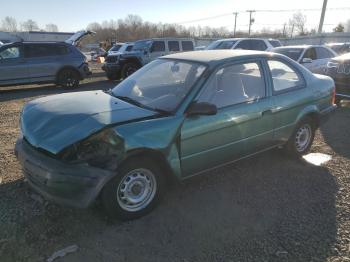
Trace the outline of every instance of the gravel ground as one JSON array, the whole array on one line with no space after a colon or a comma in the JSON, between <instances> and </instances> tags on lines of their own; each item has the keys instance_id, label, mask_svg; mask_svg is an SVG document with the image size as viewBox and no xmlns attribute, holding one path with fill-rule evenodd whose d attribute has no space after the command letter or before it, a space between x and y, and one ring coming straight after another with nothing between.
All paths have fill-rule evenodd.
<instances>
[{"instance_id":1,"label":"gravel ground","mask_svg":"<svg viewBox=\"0 0 350 262\"><path fill-rule=\"evenodd\" d=\"M90 209L82 210L65 208L46 202L28 188L13 152L14 143L19 133L19 114L24 103L40 96L61 93L61 89L50 85L40 86L10 87L0 90L0 261L44 261L56 251L74 244L78 245L79 250L55 261L241 261L350 261L350 103L342 105L327 123L318 130L313 147L311 151L332 155L332 160L323 166L316 166L303 161L290 159L278 150L268 152L169 187L167 194L158 208L149 215L138 220L127 222L111 221L105 216L98 203ZM117 83L106 81L100 72L96 72L93 78L84 81L79 90L106 89L112 87Z\"/></svg>"}]
</instances>

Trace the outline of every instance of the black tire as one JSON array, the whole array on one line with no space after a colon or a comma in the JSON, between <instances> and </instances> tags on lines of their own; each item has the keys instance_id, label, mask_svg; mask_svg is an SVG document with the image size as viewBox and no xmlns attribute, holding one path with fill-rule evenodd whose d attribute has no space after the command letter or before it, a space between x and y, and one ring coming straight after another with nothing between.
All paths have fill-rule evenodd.
<instances>
[{"instance_id":1,"label":"black tire","mask_svg":"<svg viewBox=\"0 0 350 262\"><path fill-rule=\"evenodd\" d=\"M118 75L115 73L107 73L107 78L110 80L117 80L118 79Z\"/></svg>"},{"instance_id":2,"label":"black tire","mask_svg":"<svg viewBox=\"0 0 350 262\"><path fill-rule=\"evenodd\" d=\"M342 101L341 97L336 96L335 100L335 104L338 106L342 105L341 104L341 99Z\"/></svg>"},{"instance_id":3,"label":"black tire","mask_svg":"<svg viewBox=\"0 0 350 262\"><path fill-rule=\"evenodd\" d=\"M60 71L57 77L57 84L67 89L70 89L77 88L79 85L80 78L79 73L72 69L64 69Z\"/></svg>"},{"instance_id":4,"label":"black tire","mask_svg":"<svg viewBox=\"0 0 350 262\"><path fill-rule=\"evenodd\" d=\"M304 117L297 125L297 126L293 132L293 133L289 139L285 147L287 151L291 156L299 158L306 154L309 151L314 139L316 129L316 125L312 118L310 117ZM301 142L305 141L305 143ZM302 138L307 137L304 139Z\"/></svg>"},{"instance_id":5,"label":"black tire","mask_svg":"<svg viewBox=\"0 0 350 262\"><path fill-rule=\"evenodd\" d=\"M135 72L139 69L139 67L136 63L130 62L128 63L126 63L123 67L121 73L122 78L125 79L129 76Z\"/></svg>"},{"instance_id":6,"label":"black tire","mask_svg":"<svg viewBox=\"0 0 350 262\"><path fill-rule=\"evenodd\" d=\"M145 158L134 158L126 161L117 171L118 174L110 181L103 188L101 197L104 208L106 212L110 217L122 220L132 220L144 216L153 210L157 205L163 193L164 183L164 173L159 166L150 160ZM130 199L133 201L138 198L132 198L132 194L138 194L140 200L142 196L146 195L143 205L139 204L134 204L127 203ZM153 190L145 190L146 187L142 188L143 183L148 181L149 185L153 185ZM138 187L138 192L134 193L135 187ZM154 179L147 177L151 173ZM120 192L124 190L126 192Z\"/></svg>"}]
</instances>

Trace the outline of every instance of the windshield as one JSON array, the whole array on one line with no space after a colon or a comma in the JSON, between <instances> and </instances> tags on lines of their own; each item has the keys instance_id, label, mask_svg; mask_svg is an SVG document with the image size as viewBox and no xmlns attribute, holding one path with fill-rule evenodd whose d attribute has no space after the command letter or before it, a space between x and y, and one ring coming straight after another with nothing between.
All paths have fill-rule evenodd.
<instances>
[{"instance_id":1,"label":"windshield","mask_svg":"<svg viewBox=\"0 0 350 262\"><path fill-rule=\"evenodd\" d=\"M154 110L159 110L169 112L173 112L188 94L192 87L202 74L206 67L200 64L167 59L158 59L143 67L115 87L112 91L113 96L134 104Z\"/></svg>"},{"instance_id":2,"label":"windshield","mask_svg":"<svg viewBox=\"0 0 350 262\"><path fill-rule=\"evenodd\" d=\"M298 60L303 50L302 48L277 48L272 50L273 52L285 55L292 59L296 61Z\"/></svg>"},{"instance_id":3,"label":"windshield","mask_svg":"<svg viewBox=\"0 0 350 262\"><path fill-rule=\"evenodd\" d=\"M123 46L120 44L116 44L118 45L114 45L109 51L119 51L119 49Z\"/></svg>"},{"instance_id":4,"label":"windshield","mask_svg":"<svg viewBox=\"0 0 350 262\"><path fill-rule=\"evenodd\" d=\"M235 40L227 40L223 41L216 41L212 43L206 48L207 50L224 49L231 49L233 46L237 41Z\"/></svg>"},{"instance_id":5,"label":"windshield","mask_svg":"<svg viewBox=\"0 0 350 262\"><path fill-rule=\"evenodd\" d=\"M151 44L152 41L150 40L141 40L143 41L139 41L135 42L134 46L133 46L132 50L136 51L137 50L144 50L149 48Z\"/></svg>"}]
</instances>

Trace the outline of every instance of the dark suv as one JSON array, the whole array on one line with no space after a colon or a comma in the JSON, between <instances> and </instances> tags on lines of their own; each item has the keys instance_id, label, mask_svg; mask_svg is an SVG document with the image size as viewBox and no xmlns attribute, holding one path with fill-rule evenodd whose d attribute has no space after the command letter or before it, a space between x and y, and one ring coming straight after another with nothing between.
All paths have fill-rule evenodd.
<instances>
[{"instance_id":1,"label":"dark suv","mask_svg":"<svg viewBox=\"0 0 350 262\"><path fill-rule=\"evenodd\" d=\"M73 88L79 86L79 81L92 74L86 62L86 57L72 44L64 42L17 42L15 43L5 44L0 47L0 85L28 84L35 83L55 83L66 88Z\"/></svg>"},{"instance_id":2,"label":"dark suv","mask_svg":"<svg viewBox=\"0 0 350 262\"><path fill-rule=\"evenodd\" d=\"M194 50L194 43L193 39L183 38L151 38L153 39L148 39L136 41L131 51L126 53L120 53L113 55L107 56L106 60L102 67L102 69L106 72L108 79L113 80L121 78L125 79L127 77L146 64L162 56L179 52L192 51Z\"/></svg>"}]
</instances>

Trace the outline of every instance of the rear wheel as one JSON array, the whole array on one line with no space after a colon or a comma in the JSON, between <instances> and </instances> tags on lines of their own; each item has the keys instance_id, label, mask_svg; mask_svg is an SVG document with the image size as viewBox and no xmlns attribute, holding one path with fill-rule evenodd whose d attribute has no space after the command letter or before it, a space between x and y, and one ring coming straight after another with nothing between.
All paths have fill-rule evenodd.
<instances>
[{"instance_id":1,"label":"rear wheel","mask_svg":"<svg viewBox=\"0 0 350 262\"><path fill-rule=\"evenodd\" d=\"M305 117L304 119L300 121L289 140L287 143L286 148L289 154L296 157L300 157L308 152L312 144L315 134L316 126L314 121L309 117Z\"/></svg>"},{"instance_id":2,"label":"rear wheel","mask_svg":"<svg viewBox=\"0 0 350 262\"><path fill-rule=\"evenodd\" d=\"M139 66L136 64L132 62L128 63L127 63L123 66L122 71L122 75L123 79L125 79L129 76L135 72L139 69Z\"/></svg>"},{"instance_id":3,"label":"rear wheel","mask_svg":"<svg viewBox=\"0 0 350 262\"><path fill-rule=\"evenodd\" d=\"M107 73L107 78L110 80L117 80L118 79L118 75L115 73Z\"/></svg>"},{"instance_id":4,"label":"rear wheel","mask_svg":"<svg viewBox=\"0 0 350 262\"><path fill-rule=\"evenodd\" d=\"M111 217L126 220L134 219L143 216L153 210L156 206L160 199L164 185L164 175L158 165L156 165L148 159L139 158L127 161L118 171L118 175L109 182L107 183L102 192L102 201L106 211Z\"/></svg>"},{"instance_id":5,"label":"rear wheel","mask_svg":"<svg viewBox=\"0 0 350 262\"><path fill-rule=\"evenodd\" d=\"M57 84L65 88L69 89L78 87L80 79L79 75L75 70L71 69L62 69L64 70L60 71L57 77Z\"/></svg>"}]
</instances>

